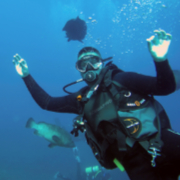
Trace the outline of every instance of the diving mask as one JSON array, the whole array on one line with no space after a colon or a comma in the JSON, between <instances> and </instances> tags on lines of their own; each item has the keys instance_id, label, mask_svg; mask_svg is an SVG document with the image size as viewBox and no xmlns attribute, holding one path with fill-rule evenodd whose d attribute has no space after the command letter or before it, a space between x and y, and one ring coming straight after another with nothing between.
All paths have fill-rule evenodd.
<instances>
[{"instance_id":1,"label":"diving mask","mask_svg":"<svg viewBox=\"0 0 180 180\"><path fill-rule=\"evenodd\" d=\"M89 65L95 70L99 69L99 68L102 64L102 59L99 57L90 55L86 55L88 56L85 56L79 60L77 61L76 66L77 70L81 72L82 73L86 72L87 70L88 65Z\"/></svg>"}]
</instances>

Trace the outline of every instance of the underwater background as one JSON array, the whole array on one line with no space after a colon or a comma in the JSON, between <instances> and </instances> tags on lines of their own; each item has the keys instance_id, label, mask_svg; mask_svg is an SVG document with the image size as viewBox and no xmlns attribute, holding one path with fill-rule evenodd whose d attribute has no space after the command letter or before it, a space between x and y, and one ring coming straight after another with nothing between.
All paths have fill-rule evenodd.
<instances>
[{"instance_id":1,"label":"underwater background","mask_svg":"<svg viewBox=\"0 0 180 180\"><path fill-rule=\"evenodd\" d=\"M25 124L30 117L34 118L36 122L43 121L54 124L58 124L70 132L72 128L72 119L76 116L72 114L63 114L44 111L35 103L22 80L16 72L12 60L14 55L18 53L26 60L31 74L41 87L52 96L62 96L66 95L62 89L63 86L80 78L80 74L75 68L75 64L79 50L85 46L92 46L98 49L104 58L113 56L113 62L120 68L125 71L132 71L143 74L154 76L156 75L153 61L148 51L146 39L153 35L153 31L160 28L173 35L171 46L170 46L168 59L172 69L180 69L180 0L120 0L33 0L1 0L0 3L0 145L0 180L53 180L54 174L58 171L74 180L76 173L76 162L71 149L58 147L48 148L48 142L42 138L34 135L32 129L25 129ZM174 130L180 132L180 90L170 95L155 97L164 107L171 121ZM65 33L62 29L67 21L78 16L87 22L87 34L83 43L76 41L66 42ZM75 141L80 153L82 171L89 166L99 165L84 138L79 141ZM114 180L129 180L127 174L116 169L110 172ZM71 87L67 89L74 92L86 84L82 83Z\"/></svg>"}]
</instances>

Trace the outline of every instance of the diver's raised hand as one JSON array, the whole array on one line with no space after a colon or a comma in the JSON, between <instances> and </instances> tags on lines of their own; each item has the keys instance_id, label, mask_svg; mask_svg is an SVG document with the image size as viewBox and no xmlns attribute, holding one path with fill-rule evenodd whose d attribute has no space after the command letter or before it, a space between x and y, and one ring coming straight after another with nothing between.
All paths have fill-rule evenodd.
<instances>
[{"instance_id":1,"label":"diver's raised hand","mask_svg":"<svg viewBox=\"0 0 180 180\"><path fill-rule=\"evenodd\" d=\"M29 75L29 72L27 64L25 60L21 58L21 56L17 54L13 56L14 60L13 58L13 63L15 66L17 73L23 78Z\"/></svg>"},{"instance_id":2,"label":"diver's raised hand","mask_svg":"<svg viewBox=\"0 0 180 180\"><path fill-rule=\"evenodd\" d=\"M155 35L150 37L151 38L147 39L148 45L149 50L152 56L155 61L160 62L166 60L167 58L168 51L170 43L171 43L172 35L167 33L163 30L155 30Z\"/></svg>"}]
</instances>

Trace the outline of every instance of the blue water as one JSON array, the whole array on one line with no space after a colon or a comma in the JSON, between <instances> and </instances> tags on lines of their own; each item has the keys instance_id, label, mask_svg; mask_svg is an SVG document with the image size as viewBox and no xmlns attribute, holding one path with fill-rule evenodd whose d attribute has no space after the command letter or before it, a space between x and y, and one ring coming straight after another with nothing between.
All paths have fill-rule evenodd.
<instances>
[{"instance_id":1,"label":"blue water","mask_svg":"<svg viewBox=\"0 0 180 180\"><path fill-rule=\"evenodd\" d=\"M79 50L85 46L95 46L101 53L103 58L113 56L114 63L124 70L155 76L155 68L147 47L146 38L150 37L155 29L163 29L173 36L168 58L172 69L180 69L180 64L179 60L180 54L180 38L179 34L180 24L180 0L164 0L160 1L154 0L88 0L30 0L1 0L0 3L0 97L0 141L1 145L0 152L0 180L51 180L56 172L59 171L73 179L76 173L76 162L70 149L56 147L50 150L47 146L48 142L41 138L33 135L32 130L24 127L29 117L33 117L37 121L45 121L53 124L57 123L57 118L60 125L70 131L72 127L72 119L75 115L61 114L44 111L36 104L30 95L22 80L16 73L12 60L15 53L19 53L27 62L31 74L43 89L53 96L61 96L65 95L62 89L64 85L80 78L80 75L75 68L75 64ZM88 29L86 37L83 44L77 41L68 42L62 29L65 24L68 20L77 16L86 21ZM173 130L180 131L180 126L179 110L180 104L180 90L168 96L156 97L162 104L171 120ZM98 164L91 151L85 141L76 142L79 149L83 169L88 166L92 166ZM126 173L121 173L118 169L111 171L114 180L119 179L128 180ZM85 84L81 84L70 88L72 91L76 91Z\"/></svg>"}]
</instances>

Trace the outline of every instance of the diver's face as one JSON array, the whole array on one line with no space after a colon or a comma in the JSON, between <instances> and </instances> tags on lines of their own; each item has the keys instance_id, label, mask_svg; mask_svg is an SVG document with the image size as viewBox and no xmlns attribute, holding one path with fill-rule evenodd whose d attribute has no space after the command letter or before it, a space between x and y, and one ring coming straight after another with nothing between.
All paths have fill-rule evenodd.
<instances>
[{"instance_id":1,"label":"diver's face","mask_svg":"<svg viewBox=\"0 0 180 180\"><path fill-rule=\"evenodd\" d=\"M96 81L97 80L100 73L102 69L102 65L97 69L96 70L91 67L90 66L89 64L86 71L87 72L80 72L82 78L86 81L90 83L92 83Z\"/></svg>"},{"instance_id":2,"label":"diver's face","mask_svg":"<svg viewBox=\"0 0 180 180\"><path fill-rule=\"evenodd\" d=\"M82 78L87 82L91 83L95 81L98 77L98 76L100 73L103 66L102 59L100 57L92 55L87 55L85 56L79 60L77 61L76 66L77 70L81 73Z\"/></svg>"}]
</instances>

